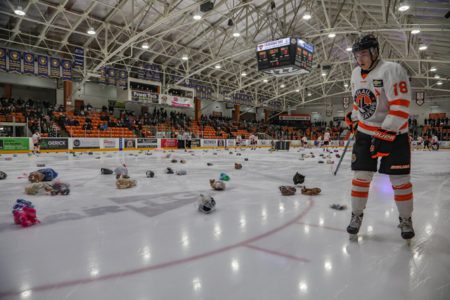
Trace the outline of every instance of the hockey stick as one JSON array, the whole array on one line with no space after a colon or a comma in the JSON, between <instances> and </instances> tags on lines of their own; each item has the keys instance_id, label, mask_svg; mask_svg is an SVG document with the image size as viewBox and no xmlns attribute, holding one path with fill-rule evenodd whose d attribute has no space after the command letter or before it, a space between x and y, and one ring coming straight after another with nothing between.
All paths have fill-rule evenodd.
<instances>
[{"instance_id":1,"label":"hockey stick","mask_svg":"<svg viewBox=\"0 0 450 300\"><path fill-rule=\"evenodd\" d=\"M341 164L346 152L347 152L347 150L349 146L350 142L354 135L352 132L350 136L348 139L341 157L337 165L336 169L333 174L335 175L333 176L336 176Z\"/></svg>"}]
</instances>

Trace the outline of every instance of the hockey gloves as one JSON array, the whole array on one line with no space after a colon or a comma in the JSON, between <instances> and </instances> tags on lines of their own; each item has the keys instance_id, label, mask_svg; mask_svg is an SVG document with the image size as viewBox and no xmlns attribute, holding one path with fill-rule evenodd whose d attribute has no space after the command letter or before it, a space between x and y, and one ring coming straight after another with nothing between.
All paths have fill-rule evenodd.
<instances>
[{"instance_id":1,"label":"hockey gloves","mask_svg":"<svg viewBox=\"0 0 450 300\"><path fill-rule=\"evenodd\" d=\"M345 122L350 130L350 131L354 133L356 131L358 122L352 120L352 111L351 111L347 113L345 117Z\"/></svg>"},{"instance_id":2,"label":"hockey gloves","mask_svg":"<svg viewBox=\"0 0 450 300\"><path fill-rule=\"evenodd\" d=\"M388 131L380 129L373 134L370 150L371 154L371 158L385 157L389 156L393 148L393 143L396 137L396 133L391 131Z\"/></svg>"}]
</instances>

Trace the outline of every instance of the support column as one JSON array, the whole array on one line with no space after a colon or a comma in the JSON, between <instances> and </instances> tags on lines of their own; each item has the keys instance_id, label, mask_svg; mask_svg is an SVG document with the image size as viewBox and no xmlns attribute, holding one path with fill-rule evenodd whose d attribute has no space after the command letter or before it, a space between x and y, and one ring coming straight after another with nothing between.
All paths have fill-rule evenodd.
<instances>
[{"instance_id":1,"label":"support column","mask_svg":"<svg viewBox=\"0 0 450 300\"><path fill-rule=\"evenodd\" d=\"M240 106L239 104L235 104L234 107L234 112L233 121L237 123L239 123L240 119Z\"/></svg>"},{"instance_id":2,"label":"support column","mask_svg":"<svg viewBox=\"0 0 450 300\"><path fill-rule=\"evenodd\" d=\"M72 81L64 81L63 88L64 86L64 100L63 104L64 108L64 111L67 111L68 107L72 107L73 106L72 99L72 87L73 89Z\"/></svg>"},{"instance_id":3,"label":"support column","mask_svg":"<svg viewBox=\"0 0 450 300\"><path fill-rule=\"evenodd\" d=\"M195 116L195 121L200 121L201 115L201 100L199 98L195 97L194 100Z\"/></svg>"},{"instance_id":4,"label":"support column","mask_svg":"<svg viewBox=\"0 0 450 300\"><path fill-rule=\"evenodd\" d=\"M6 98L11 98L12 94L12 85L10 84L4 84L4 90L3 97Z\"/></svg>"},{"instance_id":5,"label":"support column","mask_svg":"<svg viewBox=\"0 0 450 300\"><path fill-rule=\"evenodd\" d=\"M269 114L270 114L269 110L265 109L264 110L264 122L267 123L269 119Z\"/></svg>"}]
</instances>

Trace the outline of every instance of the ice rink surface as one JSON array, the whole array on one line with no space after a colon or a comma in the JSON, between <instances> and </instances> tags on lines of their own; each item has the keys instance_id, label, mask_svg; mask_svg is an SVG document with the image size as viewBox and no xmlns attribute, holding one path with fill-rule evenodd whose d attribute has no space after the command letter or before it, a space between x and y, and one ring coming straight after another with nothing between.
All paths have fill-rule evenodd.
<instances>
[{"instance_id":1,"label":"ice rink surface","mask_svg":"<svg viewBox=\"0 0 450 300\"><path fill-rule=\"evenodd\" d=\"M398 228L398 215L388 177L377 174L372 184L363 223L358 241L350 241L345 229L350 219L350 195L351 185L350 154L346 156L337 177L331 174L335 165L319 164L323 149L282 151L271 153L266 149L240 151L241 157L224 150L195 150L193 154L179 150L173 152L153 151L151 155L133 152L83 154L77 157L64 153L42 154L38 156L19 155L7 162L4 154L0 158L0 169L8 174L8 178L0 182L0 299L41 299L45 300L82 299L108 300L195 299L356 299L418 299L443 300L450 298L450 151L429 152L413 151L412 183L415 197L413 219L416 235L410 246L403 241ZM58 172L60 180L71 184L70 196L24 195L24 187L29 183L23 174L39 169L36 163L44 163ZM41 223L26 229L14 224L11 209L17 198L29 199L35 206ZM299 191L293 196L282 197L277 186L293 185L292 178L297 171L306 176L305 186L322 188L319 196L304 196ZM100 167L115 168L123 162L128 166L130 176L138 181L134 189L116 190L114 175L100 175ZM217 202L217 210L208 216L197 211L197 201L201 193L212 195ZM222 171L231 177L224 192L212 191L209 185L209 178L217 178ZM182 176L165 174L165 167L187 170L188 175ZM347 210L337 211L329 207L332 203L347 204ZM316 157L299 160L300 155L312 152ZM155 178L145 178L146 169L155 171ZM187 164L171 163L171 158L187 160ZM243 164L243 170L234 170L235 161Z\"/></svg>"}]
</instances>

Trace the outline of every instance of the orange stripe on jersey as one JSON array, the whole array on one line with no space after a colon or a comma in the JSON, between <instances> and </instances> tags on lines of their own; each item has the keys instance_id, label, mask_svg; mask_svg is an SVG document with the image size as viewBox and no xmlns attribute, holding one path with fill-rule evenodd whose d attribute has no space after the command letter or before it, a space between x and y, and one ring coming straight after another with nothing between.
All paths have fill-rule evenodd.
<instances>
[{"instance_id":1,"label":"orange stripe on jersey","mask_svg":"<svg viewBox=\"0 0 450 300\"><path fill-rule=\"evenodd\" d=\"M354 185L360 187L370 187L370 182L366 181L362 181L353 179L352 181L352 185Z\"/></svg>"},{"instance_id":2,"label":"orange stripe on jersey","mask_svg":"<svg viewBox=\"0 0 450 300\"><path fill-rule=\"evenodd\" d=\"M405 112L402 111L390 110L388 114L390 115L399 117L407 119L409 118L409 114Z\"/></svg>"},{"instance_id":3,"label":"orange stripe on jersey","mask_svg":"<svg viewBox=\"0 0 450 300\"><path fill-rule=\"evenodd\" d=\"M407 183L399 186L393 186L393 189L396 190L402 190L412 188L412 184L411 183Z\"/></svg>"},{"instance_id":4,"label":"orange stripe on jersey","mask_svg":"<svg viewBox=\"0 0 450 300\"><path fill-rule=\"evenodd\" d=\"M358 107L355 105L353 105L353 110L358 110Z\"/></svg>"},{"instance_id":5,"label":"orange stripe on jersey","mask_svg":"<svg viewBox=\"0 0 450 300\"><path fill-rule=\"evenodd\" d=\"M390 101L389 102L390 107L392 105L396 105L408 107L410 106L410 101L403 99L398 99Z\"/></svg>"},{"instance_id":6,"label":"orange stripe on jersey","mask_svg":"<svg viewBox=\"0 0 450 300\"><path fill-rule=\"evenodd\" d=\"M413 196L413 193L408 193L410 194L402 195L395 195L395 201L405 201L412 200Z\"/></svg>"},{"instance_id":7,"label":"orange stripe on jersey","mask_svg":"<svg viewBox=\"0 0 450 300\"><path fill-rule=\"evenodd\" d=\"M381 127L372 126L368 125L365 124L360 121L358 122L358 126L366 130L372 131L376 131L380 129Z\"/></svg>"},{"instance_id":8,"label":"orange stripe on jersey","mask_svg":"<svg viewBox=\"0 0 450 300\"><path fill-rule=\"evenodd\" d=\"M364 192L354 191L352 189L351 196L354 197L363 198L367 198L369 193L368 192Z\"/></svg>"},{"instance_id":9,"label":"orange stripe on jersey","mask_svg":"<svg viewBox=\"0 0 450 300\"><path fill-rule=\"evenodd\" d=\"M399 131L400 130L404 129L408 127L408 122L406 122L400 127Z\"/></svg>"}]
</instances>

